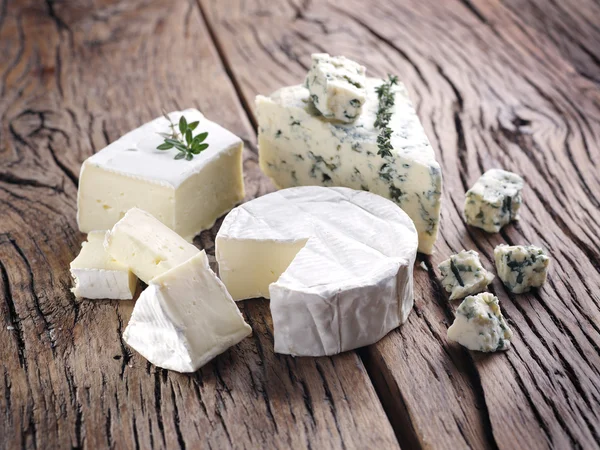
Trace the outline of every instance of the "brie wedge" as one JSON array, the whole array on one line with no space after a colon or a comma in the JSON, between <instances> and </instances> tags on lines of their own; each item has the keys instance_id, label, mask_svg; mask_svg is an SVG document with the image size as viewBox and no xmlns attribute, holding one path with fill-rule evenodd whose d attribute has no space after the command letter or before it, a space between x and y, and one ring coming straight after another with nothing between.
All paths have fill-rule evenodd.
<instances>
[{"instance_id":1,"label":"brie wedge","mask_svg":"<svg viewBox=\"0 0 600 450\"><path fill-rule=\"evenodd\" d=\"M216 356L250 335L252 331L222 283L210 268L205 252L201 251L185 262L152 279L137 301L130 320L123 336L124 341L156 366L180 372L194 372Z\"/></svg>"},{"instance_id":2,"label":"brie wedge","mask_svg":"<svg viewBox=\"0 0 600 450\"><path fill-rule=\"evenodd\" d=\"M330 355L374 343L406 320L413 305L413 268L418 242L417 232L410 218L392 202L372 193L344 188L328 188L315 186L285 189L260 197L236 208L226 217L216 238L216 254L221 278L235 300L261 296L270 298L274 329L275 352L306 356Z\"/></svg>"},{"instance_id":3,"label":"brie wedge","mask_svg":"<svg viewBox=\"0 0 600 450\"><path fill-rule=\"evenodd\" d=\"M173 112L168 115L178 133L177 124L183 115L188 123L200 121L193 135L208 132L206 141L208 148L189 161L183 159L175 160L178 149L163 151L156 149L165 139L158 133L169 134L174 133L166 117L160 117L130 132L86 160L82 165L79 185L77 220L81 231L108 230L131 208L138 207L147 211L189 241L202 230L210 228L218 217L227 212L244 197L242 169L242 155L243 143L239 138L217 124L208 120L196 109L189 109L179 112Z\"/></svg>"},{"instance_id":4,"label":"brie wedge","mask_svg":"<svg viewBox=\"0 0 600 450\"><path fill-rule=\"evenodd\" d=\"M70 270L74 281L73 294L77 297L92 299L117 299L122 300L133 299L137 286L137 279L127 266L118 262L105 251L103 244L106 231L91 231L87 237L87 242L83 242L80 254L70 263Z\"/></svg>"},{"instance_id":5,"label":"brie wedge","mask_svg":"<svg viewBox=\"0 0 600 450\"><path fill-rule=\"evenodd\" d=\"M181 264L197 254L200 250L148 213L138 208L132 208L125 215L106 235L104 245L107 252L116 260L125 265L143 281L147 283L153 278Z\"/></svg>"}]
</instances>

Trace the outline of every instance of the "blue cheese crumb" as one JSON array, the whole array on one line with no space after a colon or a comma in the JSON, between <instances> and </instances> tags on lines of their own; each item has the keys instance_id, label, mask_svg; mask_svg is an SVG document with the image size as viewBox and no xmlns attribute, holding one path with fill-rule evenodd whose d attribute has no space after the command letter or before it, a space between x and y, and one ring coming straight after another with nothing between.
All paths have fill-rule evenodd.
<instances>
[{"instance_id":1,"label":"blue cheese crumb","mask_svg":"<svg viewBox=\"0 0 600 450\"><path fill-rule=\"evenodd\" d=\"M541 286L545 283L550 260L542 248L533 245L523 246L509 246L505 244L501 244L495 248L494 253L496 267L498 275L508 290L514 293L524 293Z\"/></svg>"},{"instance_id":2,"label":"blue cheese crumb","mask_svg":"<svg viewBox=\"0 0 600 450\"><path fill-rule=\"evenodd\" d=\"M439 264L438 267L442 276L442 284L446 290L451 293L450 300L463 298L469 295L478 293L484 290L494 280L494 275L487 271L481 264L478 253L472 250L462 250L462 251Z\"/></svg>"},{"instance_id":3,"label":"blue cheese crumb","mask_svg":"<svg viewBox=\"0 0 600 450\"><path fill-rule=\"evenodd\" d=\"M366 86L365 67L342 56L333 57L326 53L312 54L312 65L305 79L305 86L309 90L311 99L315 107L326 118L348 123L354 122L361 113L362 107L366 100Z\"/></svg>"},{"instance_id":4,"label":"blue cheese crumb","mask_svg":"<svg viewBox=\"0 0 600 450\"><path fill-rule=\"evenodd\" d=\"M499 169L491 169L484 173L473 186L467 191L464 209L464 215L467 223L491 233L499 232L502 227L510 222L518 219L518 213L522 200L521 192L525 181L517 174Z\"/></svg>"},{"instance_id":5,"label":"blue cheese crumb","mask_svg":"<svg viewBox=\"0 0 600 450\"><path fill-rule=\"evenodd\" d=\"M482 293L475 296L468 296L457 309L455 321L448 330L447 336L450 341L456 342L471 350L485 352L493 352L509 349L512 332L508 326L501 312L498 299L492 293Z\"/></svg>"}]
</instances>

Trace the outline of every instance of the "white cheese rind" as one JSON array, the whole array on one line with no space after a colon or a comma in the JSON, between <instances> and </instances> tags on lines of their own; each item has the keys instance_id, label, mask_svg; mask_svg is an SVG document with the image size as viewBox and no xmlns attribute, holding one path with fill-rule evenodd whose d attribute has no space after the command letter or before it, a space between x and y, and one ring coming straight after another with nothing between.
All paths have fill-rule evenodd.
<instances>
[{"instance_id":1,"label":"white cheese rind","mask_svg":"<svg viewBox=\"0 0 600 450\"><path fill-rule=\"evenodd\" d=\"M361 114L352 125L328 121L316 110L309 98L309 91L302 86L293 86L280 89L269 97L257 96L256 107L259 129L259 160L261 168L279 188L308 185L342 186L369 191L390 199L400 206L414 222L419 235L419 251L431 255L438 232L442 186L442 177L439 164L435 160L435 155L403 85L399 84L392 87L395 97L395 104L389 126L392 130L391 142L393 146L392 157L378 156L377 138L380 130L374 126L379 103L375 90L384 80L367 78L367 99Z\"/></svg>"},{"instance_id":2,"label":"white cheese rind","mask_svg":"<svg viewBox=\"0 0 600 450\"><path fill-rule=\"evenodd\" d=\"M310 97L314 105L324 117L347 123L353 122L362 113L362 107L366 100L366 86L365 67L342 56L333 57L326 53L312 54L312 65L305 79L305 87L310 91Z\"/></svg>"},{"instance_id":3,"label":"white cheese rind","mask_svg":"<svg viewBox=\"0 0 600 450\"><path fill-rule=\"evenodd\" d=\"M106 235L104 246L107 252L116 260L125 265L143 281L147 283L153 278L181 264L197 254L199 250L150 214L138 208L132 208L125 215Z\"/></svg>"},{"instance_id":4,"label":"white cheese rind","mask_svg":"<svg viewBox=\"0 0 600 450\"><path fill-rule=\"evenodd\" d=\"M464 209L464 213L467 223L491 233L499 232L502 227L510 222L518 219L518 213L522 200L521 192L525 181L517 174L499 169L490 169L482 175L474 185L467 191Z\"/></svg>"},{"instance_id":5,"label":"white cheese rind","mask_svg":"<svg viewBox=\"0 0 600 450\"><path fill-rule=\"evenodd\" d=\"M194 372L218 355L250 335L252 331L222 283L210 268L205 252L202 251L180 265L154 278L137 301L128 325L123 335L125 342L156 366L180 372Z\"/></svg>"},{"instance_id":6,"label":"white cheese rind","mask_svg":"<svg viewBox=\"0 0 600 450\"><path fill-rule=\"evenodd\" d=\"M475 296L468 296L457 309L455 321L450 327L447 334L449 340L456 342L471 350L485 352L492 352L509 349L512 332L508 326L501 312L498 299L491 293L482 293Z\"/></svg>"},{"instance_id":7,"label":"white cheese rind","mask_svg":"<svg viewBox=\"0 0 600 450\"><path fill-rule=\"evenodd\" d=\"M127 266L116 261L106 252L103 246L105 231L93 231L88 234L87 241L82 243L82 248L79 254L70 264L70 271L75 284L72 290L75 297L93 299L107 299L128 300L133 298L137 287L137 279Z\"/></svg>"},{"instance_id":8,"label":"white cheese rind","mask_svg":"<svg viewBox=\"0 0 600 450\"><path fill-rule=\"evenodd\" d=\"M505 244L501 244L494 249L494 253L496 268L498 275L508 290L514 293L524 293L541 286L545 283L550 260L542 248L533 245L523 246L509 246Z\"/></svg>"},{"instance_id":9,"label":"white cheese rind","mask_svg":"<svg viewBox=\"0 0 600 450\"><path fill-rule=\"evenodd\" d=\"M160 117L130 132L86 160L82 165L80 177L77 220L81 231L108 230L133 206L146 210L189 241L202 230L212 227L216 219L229 210L244 198L242 167L242 155L243 145L242 140L217 124L206 119L198 110L188 109L168 114L172 121L177 124L181 116L185 116L189 124L194 121L200 122L194 133L209 132L206 141L209 147L190 161L172 159L178 153L176 149L162 151L155 149L165 139L158 134L172 132L165 117Z\"/></svg>"},{"instance_id":10,"label":"white cheese rind","mask_svg":"<svg viewBox=\"0 0 600 450\"><path fill-rule=\"evenodd\" d=\"M451 292L449 300L459 299L483 291L494 280L494 275L486 270L481 263L477 252L470 250L463 250L457 254L452 256L438 265L442 278L441 282L447 292Z\"/></svg>"},{"instance_id":11,"label":"white cheese rind","mask_svg":"<svg viewBox=\"0 0 600 450\"><path fill-rule=\"evenodd\" d=\"M301 356L331 355L374 343L406 320L413 306L413 289L412 272L418 244L417 234L411 219L392 202L372 193L348 189L312 186L286 189L255 199L236 208L226 217L216 238L216 253L221 279L236 300L262 295L270 297L276 352Z\"/></svg>"}]
</instances>

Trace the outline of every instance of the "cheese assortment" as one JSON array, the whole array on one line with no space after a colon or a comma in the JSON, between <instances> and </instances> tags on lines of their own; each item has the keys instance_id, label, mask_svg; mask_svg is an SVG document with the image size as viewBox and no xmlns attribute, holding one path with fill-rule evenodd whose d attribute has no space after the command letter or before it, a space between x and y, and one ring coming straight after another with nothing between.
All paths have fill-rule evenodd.
<instances>
[{"instance_id":1,"label":"cheese assortment","mask_svg":"<svg viewBox=\"0 0 600 450\"><path fill-rule=\"evenodd\" d=\"M509 290L514 293L523 293L528 292L533 288L541 287L545 283L550 260L542 248L533 245L521 246L523 245L510 246L502 244L494 248L494 254L496 266L499 277L507 288Z\"/></svg>"},{"instance_id":2,"label":"cheese assortment","mask_svg":"<svg viewBox=\"0 0 600 450\"><path fill-rule=\"evenodd\" d=\"M106 233L102 231L91 231L87 237L87 241L83 243L81 251L69 266L74 283L72 291L75 296L93 299L109 299L128 300L133 298L138 284L136 276L130 271L129 267L112 258L105 250L103 245Z\"/></svg>"},{"instance_id":3,"label":"cheese assortment","mask_svg":"<svg viewBox=\"0 0 600 450\"><path fill-rule=\"evenodd\" d=\"M330 355L374 343L406 320L413 306L412 272L417 250L418 238L413 224L409 217L391 201L371 193L344 188L330 188L311 186L284 189L253 200L236 208L226 217L216 238L216 253L221 278L236 300L260 296L270 297L276 352L304 356Z\"/></svg>"},{"instance_id":4,"label":"cheese assortment","mask_svg":"<svg viewBox=\"0 0 600 450\"><path fill-rule=\"evenodd\" d=\"M281 88L269 97L259 95L256 99L256 110L258 122L259 158L261 169L280 188L308 185L341 186L373 192L391 200L401 207L414 222L419 235L419 251L431 255L438 232L442 189L442 175L431 146L403 85L399 82L391 83L389 89L383 89L386 80L366 78L366 100L359 115L351 124L328 120L315 106L309 90L301 85ZM384 130L376 126L376 121L384 122L389 119Z\"/></svg>"},{"instance_id":5,"label":"cheese assortment","mask_svg":"<svg viewBox=\"0 0 600 450\"><path fill-rule=\"evenodd\" d=\"M312 54L312 65L305 79L305 86L309 91L313 104L325 118L349 123L354 121L362 112L362 107L366 100L366 84L365 67L342 56L334 57L326 54Z\"/></svg>"},{"instance_id":6,"label":"cheese assortment","mask_svg":"<svg viewBox=\"0 0 600 450\"><path fill-rule=\"evenodd\" d=\"M148 285L137 300L122 339L156 366L191 373L253 332L234 302L257 297L270 299L275 352L297 356L332 355L374 343L407 320L413 305L413 269L417 251L431 255L439 228L442 187L441 169L403 85L394 75L385 79L367 78L364 66L343 57L315 53L303 85L283 87L269 96L256 96L260 166L280 190L235 207L243 198L242 140L193 109L166 114L134 130L83 162L80 179L77 218L80 230L90 234L71 266L75 296L88 298L133 299L138 278ZM447 338L475 351L492 352L509 348L512 335L494 294L482 293L495 277L482 266L477 251L464 250L440 263L441 284L450 294L450 300L463 298ZM466 195L464 214L467 223L494 233L518 217L524 181L519 175L494 168L484 173ZM499 277L510 292L521 293L545 283L550 258L539 247L498 245L494 252ZM212 226L217 218L228 211L216 237L215 248L220 278L211 270L206 253L190 243L197 233Z\"/></svg>"},{"instance_id":7,"label":"cheese assortment","mask_svg":"<svg viewBox=\"0 0 600 450\"><path fill-rule=\"evenodd\" d=\"M462 251L439 264L438 267L442 276L442 284L446 290L451 293L450 300L463 298L469 295L478 293L484 290L494 280L494 275L487 271L480 262L478 253L472 250L462 250Z\"/></svg>"},{"instance_id":8,"label":"cheese assortment","mask_svg":"<svg viewBox=\"0 0 600 450\"><path fill-rule=\"evenodd\" d=\"M95 230L109 230L130 208L137 207L148 212L189 241L202 230L212 227L216 219L242 200L244 196L242 169L242 141L232 133L205 118L198 110L189 109L178 112L173 112L164 117L160 117L130 132L86 160L82 165L79 184L77 218L80 230L85 233ZM174 160L178 149L162 151L157 148L167 135L175 135L178 131L169 124L179 122L182 116L189 122L198 122L199 130L206 134L206 149L189 161Z\"/></svg>"},{"instance_id":9,"label":"cheese assortment","mask_svg":"<svg viewBox=\"0 0 600 450\"><path fill-rule=\"evenodd\" d=\"M491 233L498 232L505 225L514 220L518 220L518 213L522 200L521 192L524 185L523 179L517 174L499 169L491 169L484 173L473 186L467 191L464 212L467 223Z\"/></svg>"},{"instance_id":10,"label":"cheese assortment","mask_svg":"<svg viewBox=\"0 0 600 450\"><path fill-rule=\"evenodd\" d=\"M450 327L447 334L450 341L457 342L469 349L484 352L494 352L498 350L505 350L509 348L512 333L505 320L500 309L497 297L489 293L482 293L475 296L469 296L461 303L456 312L456 317L454 322Z\"/></svg>"},{"instance_id":11,"label":"cheese assortment","mask_svg":"<svg viewBox=\"0 0 600 450\"><path fill-rule=\"evenodd\" d=\"M152 363L160 367L181 372L193 372L215 357L251 334L252 330L244 320L236 305L222 283L210 268L206 254L202 250L186 261L151 279L148 286L142 293L137 301L130 320L123 335L124 341Z\"/></svg>"}]
</instances>

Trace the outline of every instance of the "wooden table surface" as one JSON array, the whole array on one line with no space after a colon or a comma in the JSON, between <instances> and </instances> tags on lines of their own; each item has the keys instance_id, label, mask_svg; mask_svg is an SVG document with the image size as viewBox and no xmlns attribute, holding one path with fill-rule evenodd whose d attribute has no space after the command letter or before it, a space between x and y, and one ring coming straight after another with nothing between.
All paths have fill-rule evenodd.
<instances>
[{"instance_id":1,"label":"wooden table surface","mask_svg":"<svg viewBox=\"0 0 600 450\"><path fill-rule=\"evenodd\" d=\"M600 448L600 4L593 0L329 0L157 0L0 0L0 448L294 448L331 449ZM274 354L269 302L261 299L239 303L255 334L190 376L158 369L125 345L121 337L134 302L78 300L70 292L69 265L85 237L78 231L75 218L78 175L82 161L124 133L168 110L196 107L244 139L247 200L274 189L258 169L254 96L303 80L313 51L356 58L374 75L398 74L407 86L443 169L444 187L441 232L432 257L418 256L428 269L415 268L416 303L407 323L371 347L331 357L299 358ZM512 296L497 278L491 286L514 333L513 346L508 352L486 355L469 351L445 339L455 308L440 285L437 264L462 248L478 250L486 267L493 267L492 248L501 243L536 243L548 248L553 260L548 281L538 292ZM465 192L484 170L497 166L522 174L526 181L522 219L494 235L465 226L461 213ZM217 226L196 238L196 244L212 253Z\"/></svg>"}]
</instances>

